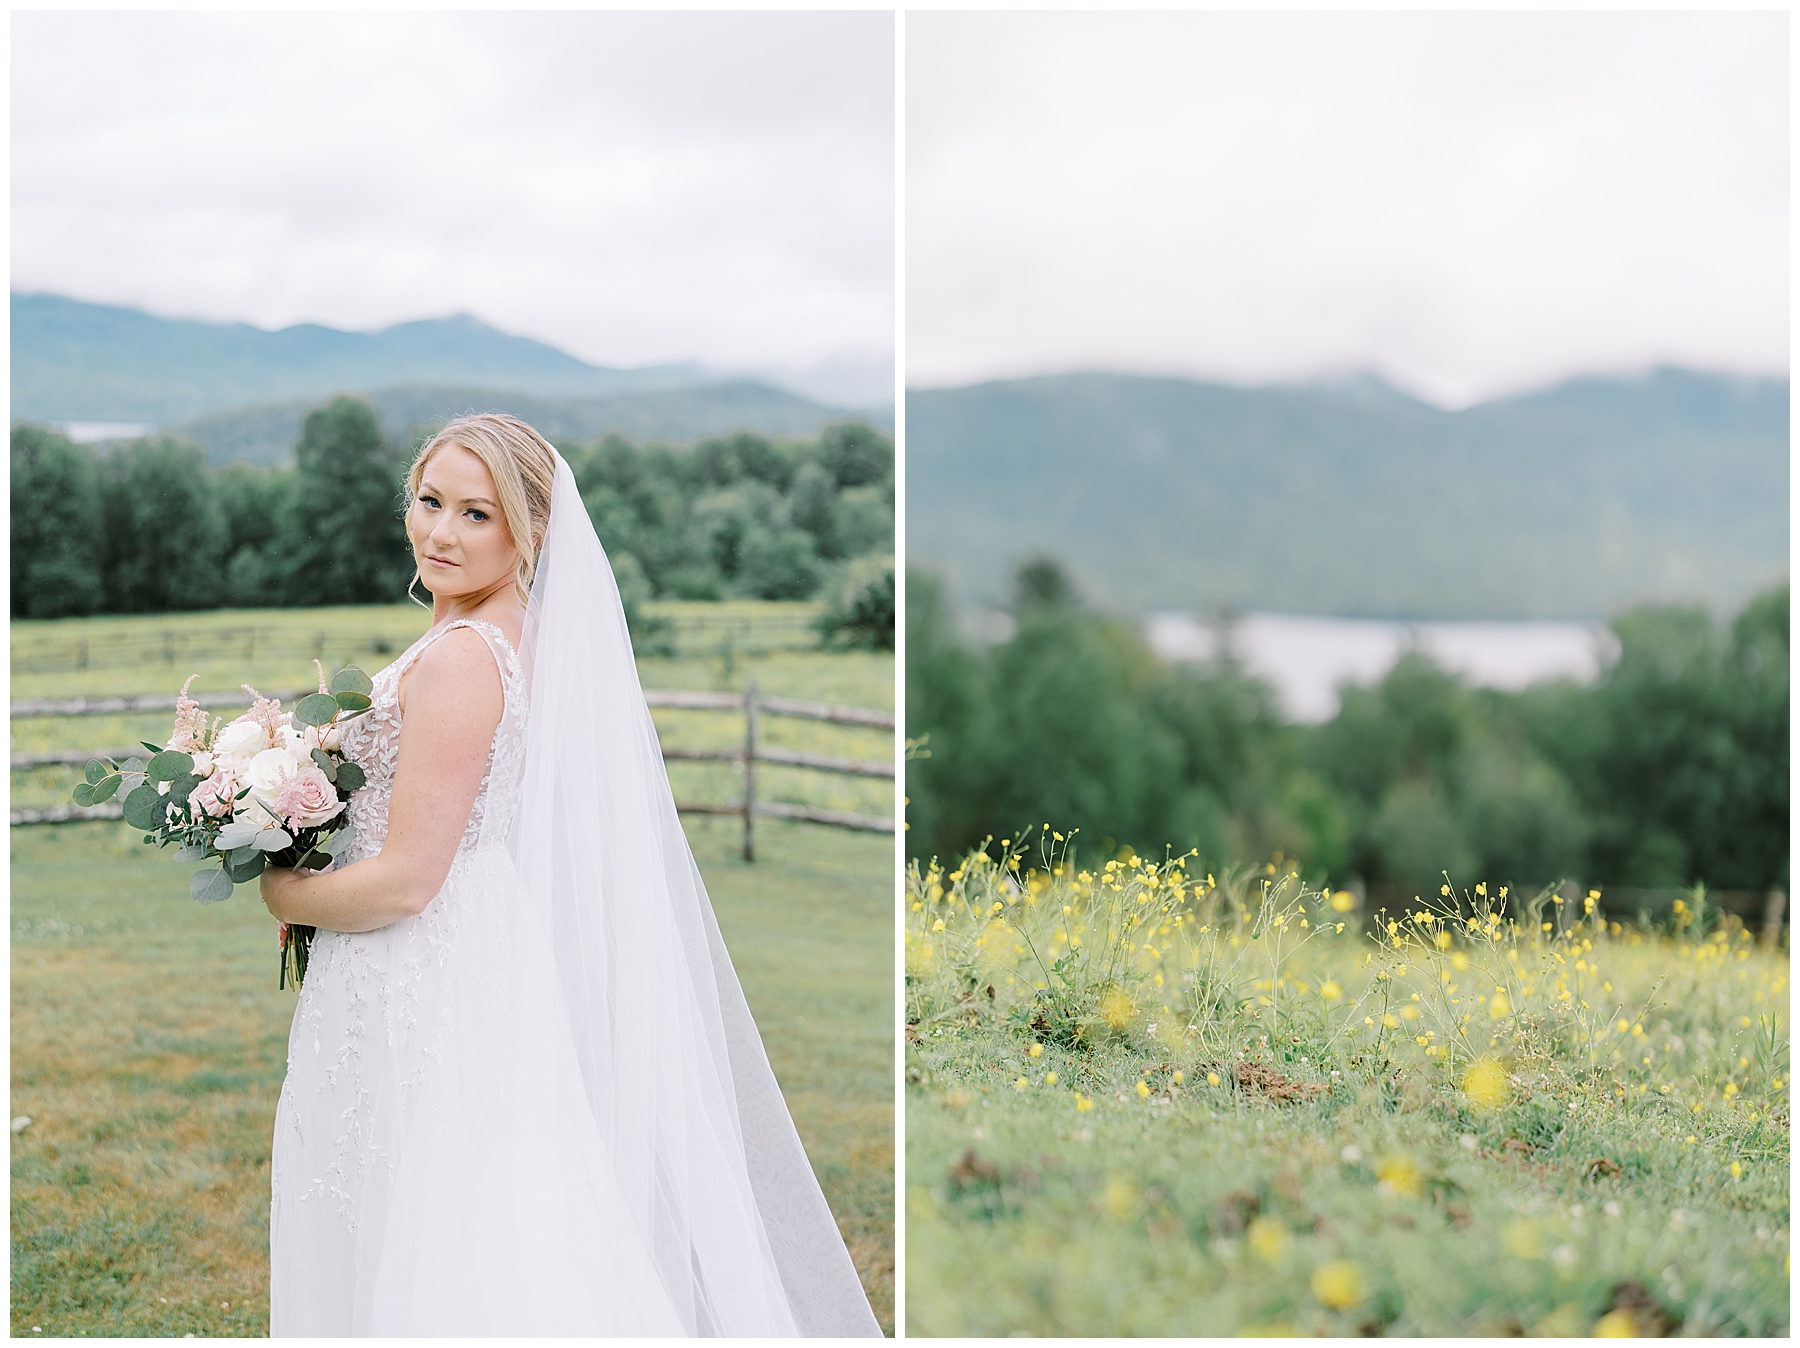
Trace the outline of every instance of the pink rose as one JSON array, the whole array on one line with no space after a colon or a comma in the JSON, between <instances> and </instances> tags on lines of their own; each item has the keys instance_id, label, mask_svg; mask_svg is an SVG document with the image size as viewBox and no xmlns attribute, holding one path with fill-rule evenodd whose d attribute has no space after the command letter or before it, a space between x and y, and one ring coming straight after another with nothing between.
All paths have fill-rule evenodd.
<instances>
[{"instance_id":1,"label":"pink rose","mask_svg":"<svg viewBox=\"0 0 1800 1348\"><path fill-rule=\"evenodd\" d=\"M294 829L316 826L334 818L344 807L344 802L338 800L335 788L316 765L306 764L298 768L281 780L275 795L274 813L286 821Z\"/></svg>"},{"instance_id":2,"label":"pink rose","mask_svg":"<svg viewBox=\"0 0 1800 1348\"><path fill-rule=\"evenodd\" d=\"M189 795L188 800L192 812L201 813L217 818L228 818L232 814L234 803L233 798L238 788L238 782L230 772L220 771L202 781Z\"/></svg>"}]
</instances>

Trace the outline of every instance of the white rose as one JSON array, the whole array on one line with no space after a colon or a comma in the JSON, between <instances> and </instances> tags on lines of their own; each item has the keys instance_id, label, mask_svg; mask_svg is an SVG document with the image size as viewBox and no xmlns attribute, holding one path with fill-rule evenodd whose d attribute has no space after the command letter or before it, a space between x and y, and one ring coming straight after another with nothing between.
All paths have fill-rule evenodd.
<instances>
[{"instance_id":1,"label":"white rose","mask_svg":"<svg viewBox=\"0 0 1800 1348\"><path fill-rule=\"evenodd\" d=\"M257 754L270 748L270 738L262 725L252 720L241 718L223 727L214 742L213 753L216 759L229 759L245 764Z\"/></svg>"},{"instance_id":2,"label":"white rose","mask_svg":"<svg viewBox=\"0 0 1800 1348\"><path fill-rule=\"evenodd\" d=\"M328 752L335 752L341 748L342 732L342 727L334 725L326 731L321 740L320 746Z\"/></svg>"},{"instance_id":3,"label":"white rose","mask_svg":"<svg viewBox=\"0 0 1800 1348\"><path fill-rule=\"evenodd\" d=\"M253 795L237 803L233 818L237 822L252 823L263 829L281 826L279 820Z\"/></svg>"},{"instance_id":4,"label":"white rose","mask_svg":"<svg viewBox=\"0 0 1800 1348\"><path fill-rule=\"evenodd\" d=\"M243 777L259 800L266 796L272 800L284 777L289 776L302 762L289 749L266 749L250 761L250 767L246 768Z\"/></svg>"},{"instance_id":5,"label":"white rose","mask_svg":"<svg viewBox=\"0 0 1800 1348\"><path fill-rule=\"evenodd\" d=\"M313 738L317 733L310 727L296 727L290 723L282 727L278 736L276 747L284 748L294 756L297 761L304 761L310 758L310 749L317 740Z\"/></svg>"},{"instance_id":6,"label":"white rose","mask_svg":"<svg viewBox=\"0 0 1800 1348\"><path fill-rule=\"evenodd\" d=\"M194 761L193 774L198 777L203 778L210 776L213 768L213 756L210 752L201 751L192 755Z\"/></svg>"}]
</instances>

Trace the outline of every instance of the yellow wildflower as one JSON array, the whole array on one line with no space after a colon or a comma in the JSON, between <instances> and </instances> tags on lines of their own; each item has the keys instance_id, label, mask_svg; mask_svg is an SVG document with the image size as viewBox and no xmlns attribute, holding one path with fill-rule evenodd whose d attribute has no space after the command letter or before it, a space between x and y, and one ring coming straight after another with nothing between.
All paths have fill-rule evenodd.
<instances>
[{"instance_id":1,"label":"yellow wildflower","mask_svg":"<svg viewBox=\"0 0 1800 1348\"><path fill-rule=\"evenodd\" d=\"M1463 1088L1471 1102L1483 1108L1493 1108L1505 1102L1509 1092L1509 1080L1505 1069L1493 1058L1484 1056L1476 1061L1465 1074Z\"/></svg>"},{"instance_id":2,"label":"yellow wildflower","mask_svg":"<svg viewBox=\"0 0 1800 1348\"><path fill-rule=\"evenodd\" d=\"M1247 1233L1248 1241L1255 1252L1263 1259L1272 1262L1280 1258L1286 1251L1290 1242L1289 1233L1285 1225L1273 1218L1265 1215L1258 1217L1251 1222Z\"/></svg>"},{"instance_id":3,"label":"yellow wildflower","mask_svg":"<svg viewBox=\"0 0 1800 1348\"><path fill-rule=\"evenodd\" d=\"M1354 1262L1335 1260L1322 1265L1314 1271L1310 1280L1313 1293L1321 1303L1334 1309L1344 1310L1354 1307L1364 1299L1360 1269Z\"/></svg>"}]
</instances>

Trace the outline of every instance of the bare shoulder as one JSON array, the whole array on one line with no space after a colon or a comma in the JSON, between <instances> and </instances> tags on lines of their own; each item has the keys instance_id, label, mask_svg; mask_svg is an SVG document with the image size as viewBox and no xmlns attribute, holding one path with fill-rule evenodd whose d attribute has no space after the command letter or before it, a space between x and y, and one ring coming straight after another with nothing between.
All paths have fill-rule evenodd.
<instances>
[{"instance_id":1,"label":"bare shoulder","mask_svg":"<svg viewBox=\"0 0 1800 1348\"><path fill-rule=\"evenodd\" d=\"M468 627L454 627L432 642L404 675L399 691L402 713L410 719L423 715L449 717L472 724L497 723L504 706L500 670L484 635Z\"/></svg>"}]
</instances>

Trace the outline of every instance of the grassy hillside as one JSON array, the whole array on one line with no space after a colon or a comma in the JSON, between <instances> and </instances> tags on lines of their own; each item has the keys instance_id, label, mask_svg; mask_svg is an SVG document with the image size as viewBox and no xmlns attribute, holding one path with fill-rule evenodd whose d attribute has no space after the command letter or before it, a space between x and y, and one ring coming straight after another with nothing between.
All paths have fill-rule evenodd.
<instances>
[{"instance_id":1,"label":"grassy hillside","mask_svg":"<svg viewBox=\"0 0 1800 1348\"><path fill-rule=\"evenodd\" d=\"M1452 414L1375 383L1254 388L1114 375L1071 375L908 394L908 544L911 557L949 569L965 596L998 598L1014 565L1035 552L1059 555L1102 601L1139 608L1248 608L1393 617L1600 617L1637 598L1707 598L1722 612L1785 571L1788 548L1788 392L1785 384L1664 369L1636 379L1584 379Z\"/></svg>"}]
</instances>

